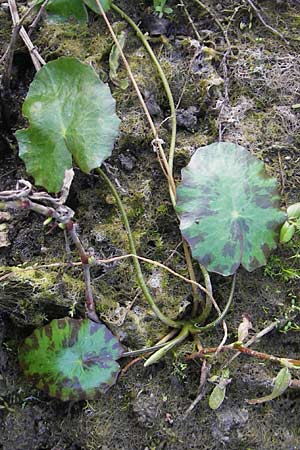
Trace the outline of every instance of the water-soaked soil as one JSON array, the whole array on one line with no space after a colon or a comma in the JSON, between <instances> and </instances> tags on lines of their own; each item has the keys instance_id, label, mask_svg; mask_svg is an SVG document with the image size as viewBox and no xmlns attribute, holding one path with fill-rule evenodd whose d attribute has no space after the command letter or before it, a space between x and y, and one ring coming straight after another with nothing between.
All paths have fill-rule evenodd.
<instances>
[{"instance_id":1,"label":"water-soaked soil","mask_svg":"<svg viewBox=\"0 0 300 450\"><path fill-rule=\"evenodd\" d=\"M187 450L191 449L292 450L300 449L299 415L300 411L300 391L290 389L278 399L256 406L250 405L244 400L268 394L279 368L263 362L241 356L229 365L231 382L227 389L225 401L219 409L212 411L208 405L208 396L213 387L211 382L206 385L207 394L185 420L184 413L197 395L202 363L185 360L185 353L193 350L193 341L187 342L157 364L145 369L140 361L121 375L116 386L97 400L70 404L51 399L27 382L19 370L17 359L18 345L35 327L73 312L77 318L84 314L84 283L80 267L50 266L66 260L63 234L56 229L49 233L42 227L43 217L23 211L0 217L2 225L0 236L0 342L0 450L138 450L150 449ZM175 163L175 177L179 181L180 171L196 148L221 138L242 144L266 163L268 172L278 178L283 207L300 199L300 120L299 43L300 5L298 0L254 1L266 23L287 37L285 41L266 27L245 0L203 0L210 13L193 0L181 2L169 1L174 12L160 20L152 14L151 1L122 0L117 3L149 34L149 40L168 78L178 112L178 128ZM181 274L187 275L176 218L172 210L166 182L151 146L152 137L131 84L124 90L110 82L108 60L112 42L101 18L91 13L87 27L73 22L62 24L50 24L43 20L31 38L47 62L63 55L72 55L92 64L103 80L109 82L122 120L120 136L106 169L119 188L134 234L139 254L163 262ZM281 331L275 329L255 345L255 349L282 356L299 358L299 335L296 312L292 312L292 305L299 305L299 260L295 257L299 243L297 239L287 247L278 249L271 257L267 267L251 273L239 269L234 305L227 317L228 342L236 340L238 326L244 313L250 315L254 331L261 330L274 320L293 315L294 319ZM136 284L134 270L129 260L93 268L92 280L99 316L131 350L153 345L169 331L151 313ZM114 200L102 180L94 175L83 175L77 169L67 204L75 210L84 246L93 247L98 257L112 257L129 251L126 234ZM0 190L13 187L18 179L26 177L13 133L25 124L21 114L21 105L35 72L25 47L18 40L12 67L11 92L2 91L0 114ZM141 43L127 26L117 23L116 28L126 28L125 52L152 115L166 144L170 141L169 108L162 85ZM158 304L164 312L174 318L181 314L191 298L190 286L159 269L147 265L142 268ZM0 49L3 54L10 39L11 19L5 2L0 2ZM231 289L229 279L214 275L212 279L216 298L222 307ZM218 346L224 333L221 326L202 336L203 346ZM211 361L211 376L217 374L228 356L224 353ZM119 80L128 77L122 65L118 72ZM113 24L122 20L115 14L108 14ZM291 370L293 378L299 379L297 371ZM18 2L21 11L27 2ZM0 68L3 77L4 64Z\"/></svg>"}]
</instances>

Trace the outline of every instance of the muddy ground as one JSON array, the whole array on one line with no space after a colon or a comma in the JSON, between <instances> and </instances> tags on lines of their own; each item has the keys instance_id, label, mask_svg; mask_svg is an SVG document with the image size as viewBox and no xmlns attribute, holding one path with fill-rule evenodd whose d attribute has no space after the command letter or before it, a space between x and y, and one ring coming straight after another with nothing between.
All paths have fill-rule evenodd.
<instances>
[{"instance_id":1,"label":"muddy ground","mask_svg":"<svg viewBox=\"0 0 300 450\"><path fill-rule=\"evenodd\" d=\"M187 342L157 364L146 369L140 361L120 377L117 385L97 400L72 404L50 399L25 380L18 367L17 356L19 343L37 326L72 313L79 318L84 312L84 284L80 268L55 267L50 264L66 261L64 235L56 229L49 233L42 227L43 217L23 211L0 217L2 222L0 257L0 341L0 448L4 450L157 450L219 449L284 450L300 449L300 394L298 390L289 390L276 400L256 406L247 404L245 400L270 393L278 367L240 355L230 366L231 382L227 389L225 402L214 412L208 407L208 396L214 384L207 382L206 395L186 419L182 416L198 393L201 362L186 362L185 354L193 350L193 341ZM169 1L174 12L159 19L153 14L152 1L122 1L117 2L149 35L150 42L167 76L177 107L178 128L175 162L175 178L179 181L180 171L196 148L221 138L241 144L266 163L268 172L277 177L283 206L299 201L300 175L300 78L299 32L300 20L300 4L297 0L256 1L265 25L247 2L240 0L203 0L210 13L193 0L184 3ZM73 21L63 24L50 24L43 19L31 38L46 62L67 54L92 64L102 79L110 84L122 122L120 135L106 169L119 188L134 234L139 254L166 264L183 275L187 275L176 218L170 203L166 181L151 146L152 136L132 86L122 89L110 81L108 59L113 44L101 18L90 12L88 25L78 25ZM267 266L252 273L239 269L234 304L226 319L229 331L228 341L234 341L243 312L250 316L254 329L251 334L264 328L275 319L294 318L282 329L273 331L255 345L255 349L282 356L298 358L300 337L294 305L299 305L299 284L300 270L298 254L299 242L297 237L291 244L274 252ZM124 261L92 269L93 285L99 315L129 349L137 349L154 344L169 331L152 314L138 288L131 262ZM67 204L75 210L85 247L93 247L99 257L116 256L129 251L122 221L113 199L103 181L95 175L84 175L77 170ZM0 190L13 187L18 179L28 176L19 158L14 132L26 124L21 114L21 106L35 72L28 53L18 40L12 67L11 92L2 91L0 115ZM125 51L134 74L167 147L170 137L169 108L161 83L139 40L128 26L115 14L109 14L111 22L127 31ZM191 298L190 286L159 269L145 264L143 270L156 301L165 313L174 318L185 313ZM0 2L0 48L2 55L11 39L11 18L5 2ZM220 306L224 305L230 289L229 279L213 275L214 292ZM202 345L217 346L222 338L222 326L202 335ZM221 354L211 362L210 376L217 374L229 355ZM128 78L122 65L118 71L119 81ZM26 2L19 1L19 9L24 12ZM278 31L285 39L268 29L268 25ZM292 370L293 379L299 379L298 371ZM1 63L2 77L5 65Z\"/></svg>"}]
</instances>

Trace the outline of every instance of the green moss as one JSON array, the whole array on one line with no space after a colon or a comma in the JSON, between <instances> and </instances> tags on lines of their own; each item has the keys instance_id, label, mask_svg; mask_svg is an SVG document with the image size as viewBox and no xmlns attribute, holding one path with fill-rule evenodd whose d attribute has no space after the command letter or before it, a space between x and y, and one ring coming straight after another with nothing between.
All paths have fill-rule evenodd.
<instances>
[{"instance_id":1,"label":"green moss","mask_svg":"<svg viewBox=\"0 0 300 450\"><path fill-rule=\"evenodd\" d=\"M137 192L133 195L125 199L125 208L127 216L130 222L133 219L137 220L143 216L145 212L145 195L142 191L138 191L140 192Z\"/></svg>"},{"instance_id":2,"label":"green moss","mask_svg":"<svg viewBox=\"0 0 300 450\"><path fill-rule=\"evenodd\" d=\"M80 303L84 297L84 283L77 278L65 273L54 270L50 268L40 268L0 267L0 277L4 277L1 285L0 298L1 309L5 311L19 324L39 326L44 320L67 314L68 308L72 308L74 303Z\"/></svg>"},{"instance_id":3,"label":"green moss","mask_svg":"<svg viewBox=\"0 0 300 450\"><path fill-rule=\"evenodd\" d=\"M120 117L121 115L122 120L120 128L120 134L118 142L118 146L121 148L130 148L133 146L145 146L145 144L149 145L153 137L148 124L146 120L140 110L139 106L137 105L131 108L129 107L126 112L122 112L122 106L119 102Z\"/></svg>"},{"instance_id":4,"label":"green moss","mask_svg":"<svg viewBox=\"0 0 300 450\"><path fill-rule=\"evenodd\" d=\"M272 278L276 278L280 279L285 282L292 280L300 280L300 268L298 258L292 258L281 257L277 255L271 255L265 268L264 273Z\"/></svg>"},{"instance_id":5,"label":"green moss","mask_svg":"<svg viewBox=\"0 0 300 450\"><path fill-rule=\"evenodd\" d=\"M92 228L91 234L96 240L98 242L108 241L110 245L112 245L118 249L126 250L128 248L127 241L127 235L120 218L116 215L112 223L108 222L97 224Z\"/></svg>"},{"instance_id":6,"label":"green moss","mask_svg":"<svg viewBox=\"0 0 300 450\"><path fill-rule=\"evenodd\" d=\"M291 22L291 26L293 31L299 30L300 22L300 15L298 14L293 14L291 18L292 19Z\"/></svg>"},{"instance_id":7,"label":"green moss","mask_svg":"<svg viewBox=\"0 0 300 450\"><path fill-rule=\"evenodd\" d=\"M100 30L93 26L78 24L72 24L68 23L58 24L49 23L45 22L35 42L46 60L56 58L60 56L71 56L76 57L83 61L93 64L97 71L103 74L103 67L101 66L103 58L107 57L112 47L112 39L105 29Z\"/></svg>"}]
</instances>

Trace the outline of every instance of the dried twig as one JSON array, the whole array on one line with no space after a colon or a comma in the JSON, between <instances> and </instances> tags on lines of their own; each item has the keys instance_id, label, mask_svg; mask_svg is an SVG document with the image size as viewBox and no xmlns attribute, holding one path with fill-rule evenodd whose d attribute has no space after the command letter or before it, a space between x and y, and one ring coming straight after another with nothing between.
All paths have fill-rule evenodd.
<instances>
[{"instance_id":1,"label":"dried twig","mask_svg":"<svg viewBox=\"0 0 300 450\"><path fill-rule=\"evenodd\" d=\"M211 367L207 362L205 359L202 364L201 371L200 379L200 383L198 391L198 395L183 415L182 420L185 420L188 416L202 399L205 395L206 394L206 390L205 388L208 375Z\"/></svg>"},{"instance_id":2,"label":"dried twig","mask_svg":"<svg viewBox=\"0 0 300 450\"><path fill-rule=\"evenodd\" d=\"M269 333L276 328L285 324L290 319L284 319L281 321L277 321L273 322L254 336L244 344L242 344L239 342L235 342L231 344L225 345L221 348L221 351L233 351L238 352L233 357L222 366L221 370L225 369L238 355L243 354L255 357L262 360L268 361L289 367L300 368L300 360L298 360L287 358L279 357L265 353L256 351L248 348L251 345L256 342L262 337ZM208 355L215 353L219 347L214 347L210 348L204 348L200 349L197 353L191 354L186 357L187 360L198 358L202 358Z\"/></svg>"},{"instance_id":3,"label":"dried twig","mask_svg":"<svg viewBox=\"0 0 300 450\"><path fill-rule=\"evenodd\" d=\"M121 373L121 377L125 375L130 368L139 362L143 360L143 357L138 357L130 361L122 368Z\"/></svg>"},{"instance_id":4,"label":"dried twig","mask_svg":"<svg viewBox=\"0 0 300 450\"><path fill-rule=\"evenodd\" d=\"M280 327L284 325L289 319L284 319L280 321L278 321L278 320L271 323L266 327L264 329L257 333L250 339L245 343L244 342L244 347L248 347L250 346L261 339L261 338L275 329ZM224 369L230 365L233 361L235 359L242 353L238 352L229 359L222 367L222 369Z\"/></svg>"},{"instance_id":5,"label":"dried twig","mask_svg":"<svg viewBox=\"0 0 300 450\"><path fill-rule=\"evenodd\" d=\"M14 26L10 41L8 47L5 52L0 61L2 64L5 60L5 67L3 73L1 85L1 89L3 89L3 92L7 94L10 90L10 80L11 76L14 51L16 44L17 37L18 37L21 26Z\"/></svg>"},{"instance_id":6,"label":"dried twig","mask_svg":"<svg viewBox=\"0 0 300 450\"><path fill-rule=\"evenodd\" d=\"M191 26L198 41L201 42L202 40L200 35L188 10L183 0L180 0L179 5L180 6L182 7L185 14L186 15L189 22Z\"/></svg>"},{"instance_id":7,"label":"dried twig","mask_svg":"<svg viewBox=\"0 0 300 450\"><path fill-rule=\"evenodd\" d=\"M223 129L222 128L222 119L224 110L230 105L229 94L229 79L228 74L227 59L229 54L229 50L228 48L226 52L225 52L221 62L220 67L221 67L223 72L224 88L224 97L223 97L218 117L217 121L219 133L219 141L221 141L225 130Z\"/></svg>"},{"instance_id":8,"label":"dried twig","mask_svg":"<svg viewBox=\"0 0 300 450\"><path fill-rule=\"evenodd\" d=\"M231 44L228 38L227 31L223 26L222 24L214 12L200 0L194 0L197 4L209 14L213 19L223 34L224 38L228 48L230 49L231 48Z\"/></svg>"},{"instance_id":9,"label":"dried twig","mask_svg":"<svg viewBox=\"0 0 300 450\"><path fill-rule=\"evenodd\" d=\"M45 0L41 6L39 10L37 15L31 24L28 29L28 36L30 37L35 28L37 27L38 23L40 20L50 0Z\"/></svg>"},{"instance_id":10,"label":"dried twig","mask_svg":"<svg viewBox=\"0 0 300 450\"><path fill-rule=\"evenodd\" d=\"M21 179L17 182L16 189L14 190L9 190L0 192L0 201L5 201L5 202L18 200L24 198L28 197L32 191L32 185L29 181Z\"/></svg>"},{"instance_id":11,"label":"dried twig","mask_svg":"<svg viewBox=\"0 0 300 450\"><path fill-rule=\"evenodd\" d=\"M12 36L10 43L3 56L1 57L0 62L2 64L7 57L11 50L12 49L14 49L15 45L15 41L21 27L21 26L24 22L31 14L34 9L35 9L36 5L34 3L18 21L18 23L14 28Z\"/></svg>"},{"instance_id":12,"label":"dried twig","mask_svg":"<svg viewBox=\"0 0 300 450\"><path fill-rule=\"evenodd\" d=\"M300 368L300 360L290 358L280 357L250 349L238 342L227 345L224 345L221 350L222 352L227 351L232 351L239 352L239 354L243 354L249 356L265 361L269 361L286 367L295 368ZM187 361L188 360L200 358L204 358L207 355L213 354L217 351L218 347L212 347L208 348L204 348L197 352L186 356Z\"/></svg>"},{"instance_id":13,"label":"dried twig","mask_svg":"<svg viewBox=\"0 0 300 450\"><path fill-rule=\"evenodd\" d=\"M33 63L36 70L38 71L41 67L41 66L46 64L46 63L39 53L37 49L33 44L30 39L24 27L22 25L19 32L20 36L27 47L31 57ZM11 15L13 22L14 27L18 27L20 23L20 20L17 8L16 1L14 0L8 0Z\"/></svg>"},{"instance_id":14,"label":"dried twig","mask_svg":"<svg viewBox=\"0 0 300 450\"><path fill-rule=\"evenodd\" d=\"M74 213L72 209L59 203L56 199L45 193L40 194L40 199L45 200L48 204L52 202L52 206L46 206L42 204L34 202L30 198L32 187L30 183L22 180L18 183L16 191L5 191L0 193L0 209L24 209L33 211L41 215L54 219L59 223L63 224L79 253L84 272L85 286L85 300L87 315L90 319L96 322L100 322L97 315L91 287L90 272L90 256L85 250L79 238L76 225L72 220ZM66 185L68 185L69 177L67 177ZM22 187L18 188L20 184Z\"/></svg>"},{"instance_id":15,"label":"dried twig","mask_svg":"<svg viewBox=\"0 0 300 450\"><path fill-rule=\"evenodd\" d=\"M260 21L266 28L274 34L280 37L284 42L288 44L288 42L282 34L274 28L267 23L263 17L260 11L257 7L252 0L246 0L246 1L250 6L253 10Z\"/></svg>"}]
</instances>

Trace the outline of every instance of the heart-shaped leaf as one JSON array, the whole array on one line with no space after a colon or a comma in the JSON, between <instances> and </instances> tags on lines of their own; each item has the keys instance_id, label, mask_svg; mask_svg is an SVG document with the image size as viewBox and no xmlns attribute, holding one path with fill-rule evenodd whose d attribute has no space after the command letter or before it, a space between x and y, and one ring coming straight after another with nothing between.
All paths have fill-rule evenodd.
<instances>
[{"instance_id":1,"label":"heart-shaped leaf","mask_svg":"<svg viewBox=\"0 0 300 450\"><path fill-rule=\"evenodd\" d=\"M115 112L115 101L111 95L109 87L101 81L92 67L82 63L76 58L62 57L45 65L36 75L23 105L23 115L29 119L29 128L17 131L16 135L20 150L20 156L25 162L27 171L35 178L35 183L44 187L51 192L57 192L62 188L65 170L72 168L72 157L83 172L88 173L93 169L100 166L104 160L111 155L114 142L118 133L119 120Z\"/></svg>"},{"instance_id":2,"label":"heart-shaped leaf","mask_svg":"<svg viewBox=\"0 0 300 450\"><path fill-rule=\"evenodd\" d=\"M20 349L19 355L20 365L26 376L32 378L38 388L46 391L51 397L55 397L65 401L71 400L92 399L104 392L115 383L119 372L119 365L116 361L123 354L123 348L105 325L93 322L88 319L80 320L65 318L54 320L43 328L37 329L25 341Z\"/></svg>"},{"instance_id":3,"label":"heart-shaped leaf","mask_svg":"<svg viewBox=\"0 0 300 450\"><path fill-rule=\"evenodd\" d=\"M88 17L86 8L82 0L50 0L46 6L46 10L48 14L48 20L52 22L63 22L69 19L75 18L78 22L83 22L83 23L87 22ZM38 6L42 4L45 0L38 0L35 4Z\"/></svg>"},{"instance_id":4,"label":"heart-shaped leaf","mask_svg":"<svg viewBox=\"0 0 300 450\"><path fill-rule=\"evenodd\" d=\"M197 150L187 167L182 172L182 181L177 190L177 209L180 219L180 226L182 234L191 247L193 256L210 271L226 276L235 273L241 263L249 272L265 264L268 253L277 246L280 226L285 220L285 215L279 208L279 198L276 180L267 176L262 162L252 155L244 148L232 143L215 143Z\"/></svg>"}]
</instances>

